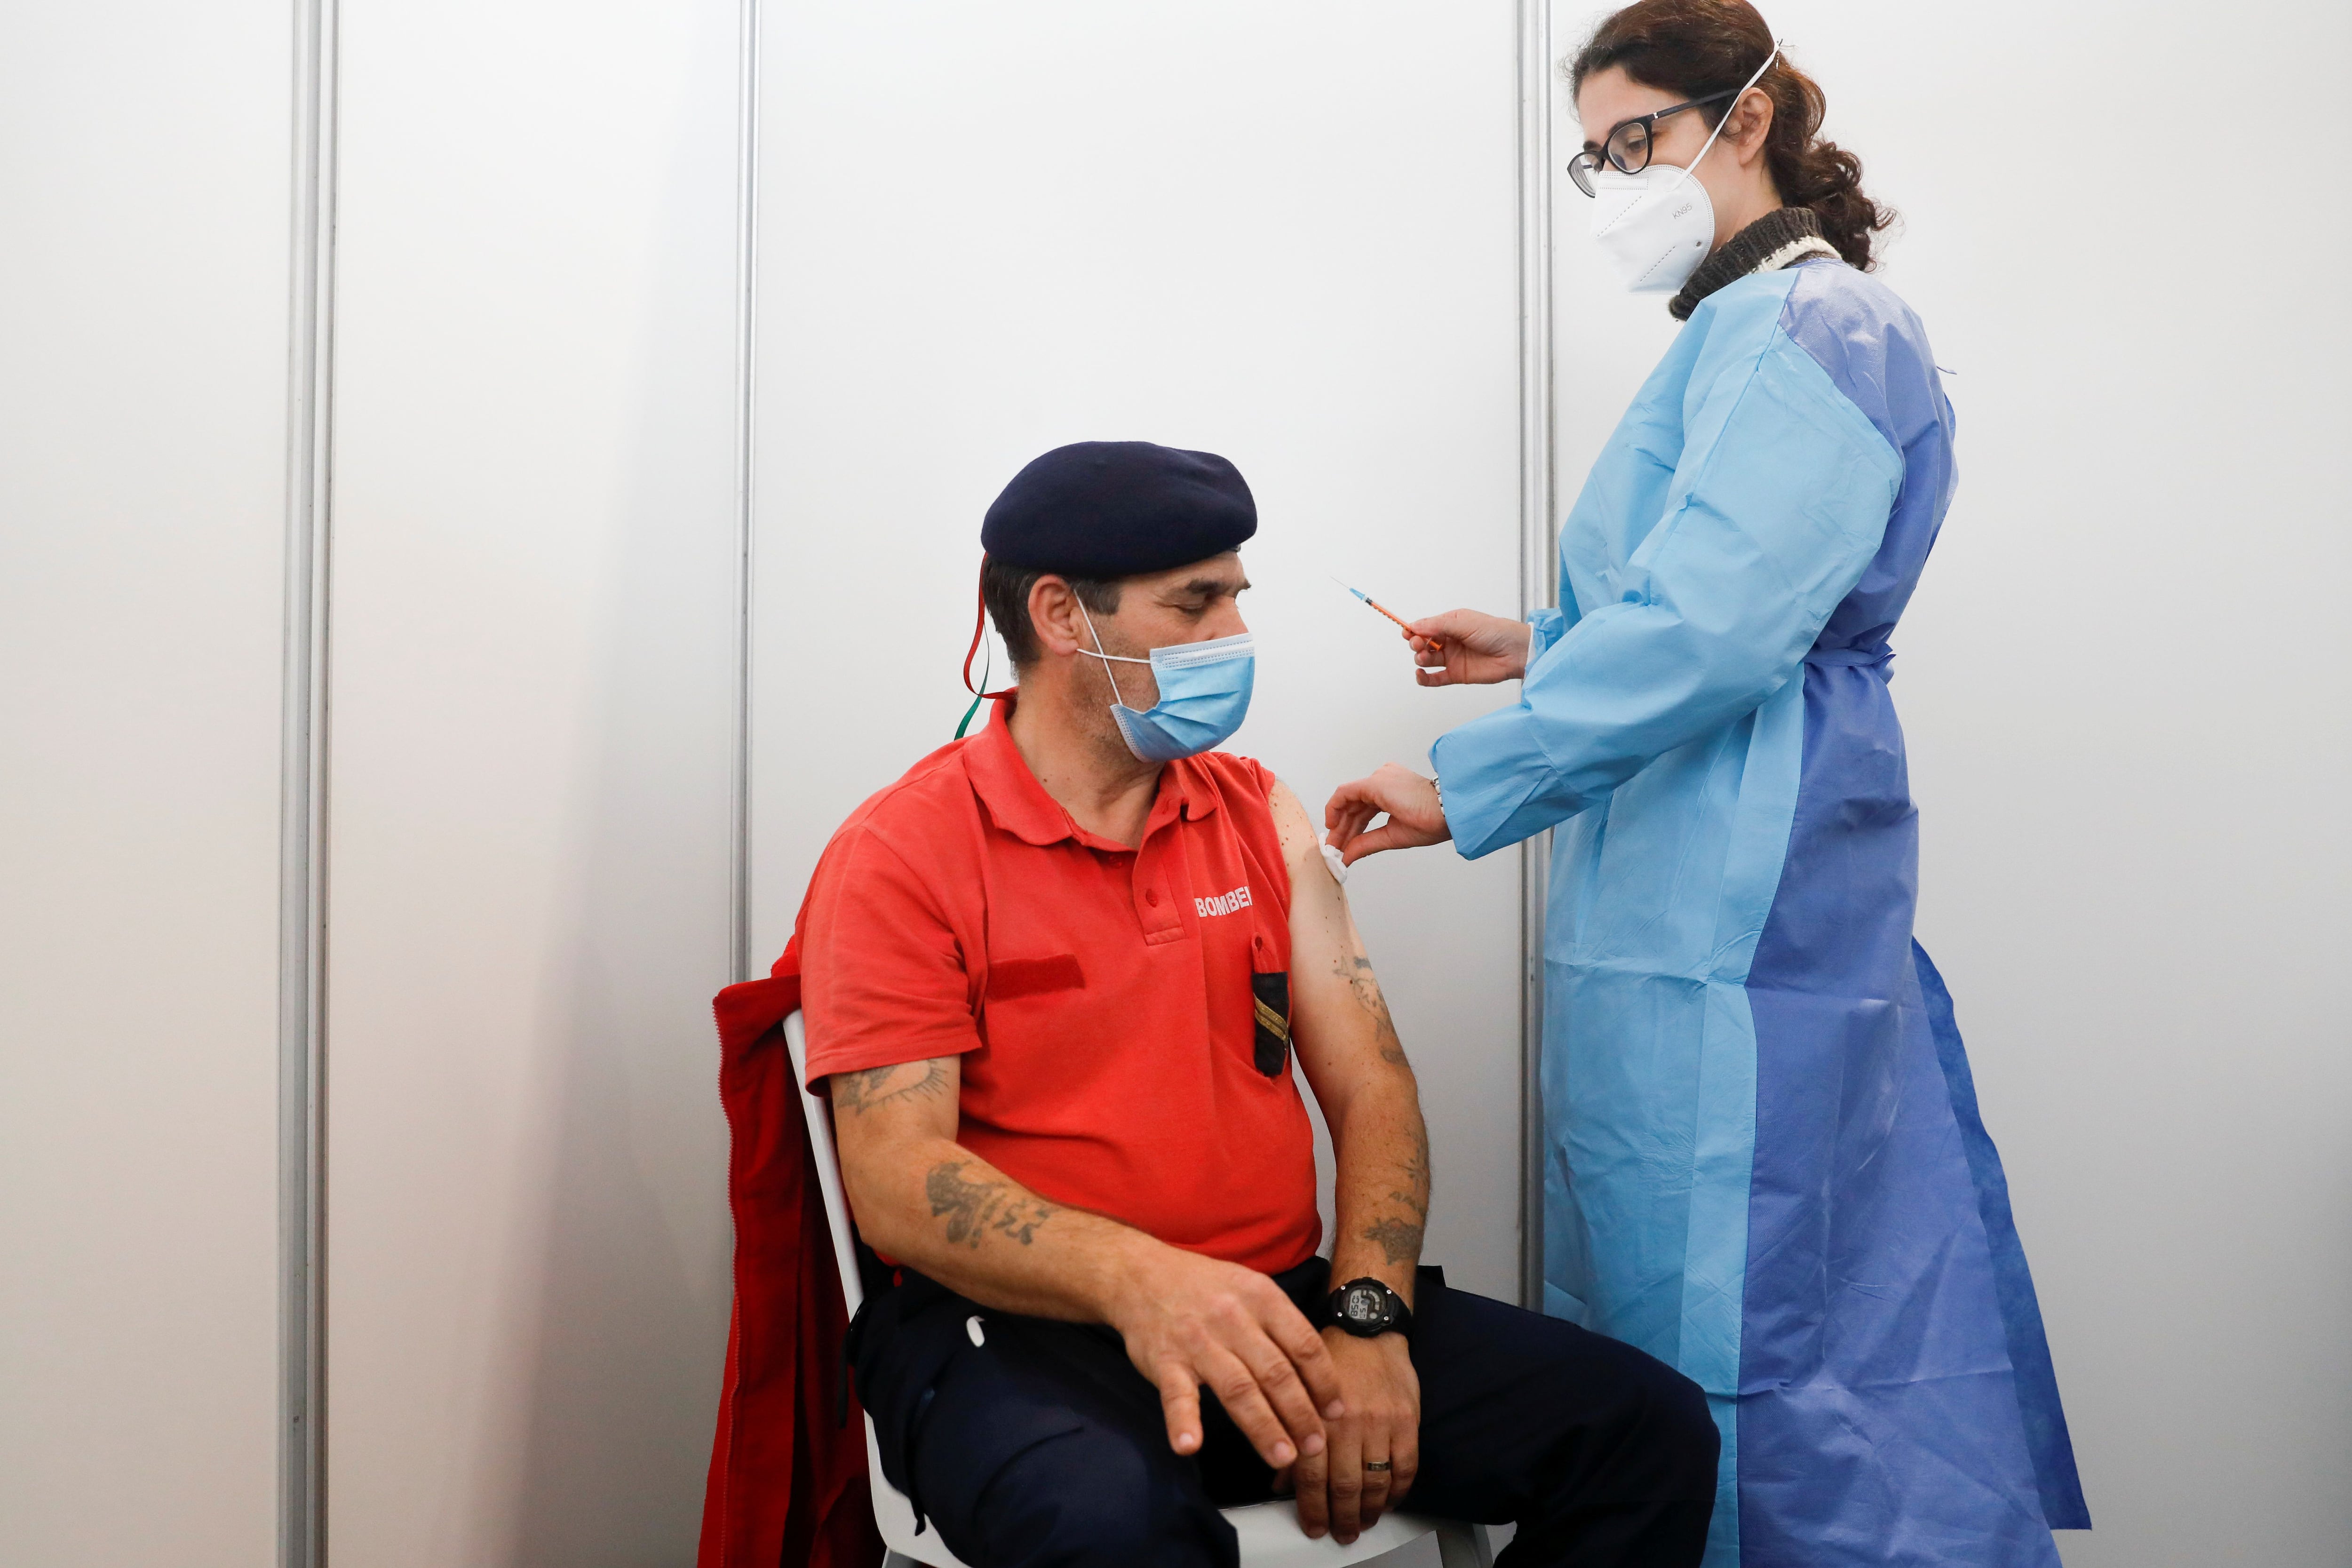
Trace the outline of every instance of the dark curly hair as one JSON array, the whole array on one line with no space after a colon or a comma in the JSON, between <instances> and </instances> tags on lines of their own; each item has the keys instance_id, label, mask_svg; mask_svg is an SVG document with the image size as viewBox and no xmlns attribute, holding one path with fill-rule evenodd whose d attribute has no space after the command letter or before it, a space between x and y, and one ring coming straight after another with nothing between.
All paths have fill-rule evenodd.
<instances>
[{"instance_id":1,"label":"dark curly hair","mask_svg":"<svg viewBox=\"0 0 2352 1568\"><path fill-rule=\"evenodd\" d=\"M1621 67L1633 80L1686 100L1735 91L1759 68L1774 47L1774 35L1748 0L1639 0L1608 16L1563 67L1574 93L1594 73ZM1765 153L1769 170L1785 205L1809 208L1817 216L1824 237L1853 267L1866 271L1874 266L1874 236L1895 221L1894 209L1874 202L1861 189L1861 160L1819 135L1826 103L1820 85L1790 64L1784 52L1756 83L1775 108ZM1733 105L1728 100L1697 110L1715 127Z\"/></svg>"}]
</instances>

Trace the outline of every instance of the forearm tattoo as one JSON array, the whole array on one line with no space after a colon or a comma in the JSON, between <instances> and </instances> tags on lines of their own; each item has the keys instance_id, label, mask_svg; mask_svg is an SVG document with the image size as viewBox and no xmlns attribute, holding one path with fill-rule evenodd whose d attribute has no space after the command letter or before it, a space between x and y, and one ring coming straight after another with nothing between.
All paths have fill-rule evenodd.
<instances>
[{"instance_id":1,"label":"forearm tattoo","mask_svg":"<svg viewBox=\"0 0 2352 1568\"><path fill-rule=\"evenodd\" d=\"M936 1100L947 1095L950 1089L948 1065L943 1058L893 1064L867 1070L832 1074L829 1080L834 1109L861 1112L894 1101L920 1099Z\"/></svg>"},{"instance_id":2,"label":"forearm tattoo","mask_svg":"<svg viewBox=\"0 0 2352 1568\"><path fill-rule=\"evenodd\" d=\"M1387 1263L1394 1265L1416 1262L1420 1255L1424 1231L1423 1226L1391 1216L1378 1221L1361 1233L1363 1238L1379 1246Z\"/></svg>"},{"instance_id":3,"label":"forearm tattoo","mask_svg":"<svg viewBox=\"0 0 2352 1568\"><path fill-rule=\"evenodd\" d=\"M1032 1244L1035 1230L1055 1214L1054 1206L1017 1192L1009 1182L991 1175L970 1181L963 1176L967 1163L954 1160L934 1166L926 1177L926 1193L933 1217L946 1216L948 1240L977 1249L985 1233L996 1233L1027 1246Z\"/></svg>"},{"instance_id":4,"label":"forearm tattoo","mask_svg":"<svg viewBox=\"0 0 2352 1568\"><path fill-rule=\"evenodd\" d=\"M1389 1199L1403 1207L1405 1214L1389 1214L1361 1231L1361 1237L1381 1247L1386 1261L1391 1265L1417 1262L1423 1245L1431 1192L1429 1152L1425 1128L1416 1120L1413 1148L1401 1166L1402 1190L1391 1190Z\"/></svg>"},{"instance_id":5,"label":"forearm tattoo","mask_svg":"<svg viewBox=\"0 0 2352 1568\"><path fill-rule=\"evenodd\" d=\"M1355 1001L1374 1020L1381 1059L1391 1065L1402 1065L1407 1059L1368 956L1360 951L1351 955L1343 954L1334 960L1334 973L1348 984Z\"/></svg>"}]
</instances>

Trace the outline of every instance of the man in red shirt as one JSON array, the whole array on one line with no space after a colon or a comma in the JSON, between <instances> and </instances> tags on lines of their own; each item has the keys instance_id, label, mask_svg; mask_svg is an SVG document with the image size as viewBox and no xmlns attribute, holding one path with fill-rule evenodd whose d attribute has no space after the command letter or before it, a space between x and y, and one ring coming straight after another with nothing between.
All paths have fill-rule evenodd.
<instances>
[{"instance_id":1,"label":"man in red shirt","mask_svg":"<svg viewBox=\"0 0 2352 1568\"><path fill-rule=\"evenodd\" d=\"M852 815L822 858L800 921L809 1075L827 1080L846 1187L877 1287L851 1332L857 1392L877 1421L884 1471L971 1566L1233 1564L1236 1544L1216 1509L1294 1490L1302 1528L1346 1541L1409 1495L1427 1512L1520 1525L1507 1563L1671 1566L1699 1562L1714 1493L1717 1435L1697 1386L1630 1346L1447 1287L1418 1261L1432 1180L1415 1081L1340 890L1297 799L1258 763L1211 750L1241 722L1253 669L1237 547L1256 527L1248 489L1224 459L1138 443L1081 443L1027 467L989 512L982 593L1021 676L981 735L940 749ZM1310 1129L1292 1057L1321 1106L1337 1156L1336 1236L1322 1259Z\"/></svg>"}]
</instances>

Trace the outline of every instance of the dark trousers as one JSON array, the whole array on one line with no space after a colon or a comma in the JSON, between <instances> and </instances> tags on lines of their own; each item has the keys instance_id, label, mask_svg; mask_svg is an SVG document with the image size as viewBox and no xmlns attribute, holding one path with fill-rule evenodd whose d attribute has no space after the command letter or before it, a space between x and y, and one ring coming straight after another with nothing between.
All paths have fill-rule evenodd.
<instances>
[{"instance_id":1,"label":"dark trousers","mask_svg":"<svg viewBox=\"0 0 2352 1568\"><path fill-rule=\"evenodd\" d=\"M1238 1545L1218 1508L1267 1500L1273 1476L1212 1395L1203 1399L1204 1447L1192 1458L1171 1450L1157 1391L1131 1364L1115 1331L994 1312L910 1271L870 1298L852 1329L850 1346L858 1394L876 1420L884 1471L960 1559L977 1568L1234 1568ZM1423 1268L1417 1281L1412 1356L1422 1386L1421 1471L1404 1508L1434 1516L1520 1527L1496 1568L1696 1565L1700 1563L1715 1492L1718 1435L1698 1386L1646 1353L1567 1323L1444 1286L1440 1270ZM1328 1289L1328 1262L1318 1258L1275 1279L1308 1316Z\"/></svg>"}]
</instances>

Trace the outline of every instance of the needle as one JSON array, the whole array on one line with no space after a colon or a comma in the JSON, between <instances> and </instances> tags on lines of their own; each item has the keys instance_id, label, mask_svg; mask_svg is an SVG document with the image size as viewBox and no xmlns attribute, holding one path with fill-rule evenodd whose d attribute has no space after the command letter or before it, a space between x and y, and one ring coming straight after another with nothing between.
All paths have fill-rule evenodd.
<instances>
[{"instance_id":1,"label":"needle","mask_svg":"<svg viewBox=\"0 0 2352 1568\"><path fill-rule=\"evenodd\" d=\"M1412 632L1411 626L1399 616L1360 591L1337 578L1335 574L1330 579L1349 593L1413 636L1422 635ZM1442 648L1443 643L1437 638L1423 638L1434 648Z\"/></svg>"}]
</instances>

